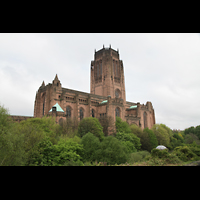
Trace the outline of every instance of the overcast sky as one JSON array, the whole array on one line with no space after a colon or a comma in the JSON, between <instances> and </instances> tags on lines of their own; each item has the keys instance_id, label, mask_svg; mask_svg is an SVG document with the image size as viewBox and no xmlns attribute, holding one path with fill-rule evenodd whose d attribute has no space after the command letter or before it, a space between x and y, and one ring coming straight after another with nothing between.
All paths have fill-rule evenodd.
<instances>
[{"instance_id":1,"label":"overcast sky","mask_svg":"<svg viewBox=\"0 0 200 200\"><path fill-rule=\"evenodd\" d=\"M0 104L9 109L10 115L18 115L33 116L35 96L36 92L44 80L45 84L51 83L57 73L63 87L90 93L90 66L91 60L94 60L94 50L100 50L103 46L107 47L111 46L115 50L119 49L120 58L123 62L125 75L126 101L137 102L144 104L148 101L152 102L155 111L156 123L161 123L165 124L172 129L184 129L193 126L200 125L200 34L138 34L130 33L118 34L114 33L104 34L100 33L78 34L37 33L11 34L0 34Z\"/></svg>"}]
</instances>

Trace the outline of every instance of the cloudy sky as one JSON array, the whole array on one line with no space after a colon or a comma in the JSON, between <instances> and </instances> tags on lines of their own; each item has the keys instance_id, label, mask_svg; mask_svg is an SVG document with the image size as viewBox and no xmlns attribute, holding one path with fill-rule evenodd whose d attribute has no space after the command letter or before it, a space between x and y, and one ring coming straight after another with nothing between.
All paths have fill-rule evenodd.
<instances>
[{"instance_id":1,"label":"cloudy sky","mask_svg":"<svg viewBox=\"0 0 200 200\"><path fill-rule=\"evenodd\" d=\"M115 50L119 49L120 59L123 60L125 75L126 99L132 102L139 102L145 105L147 101L151 101L155 110L156 122L165 124L172 129L184 129L193 126L200 125L200 34L151 34L118 33L101 34L93 33L85 34L63 33L59 34L55 33L13 34L0 34L0 104L9 109L10 115L18 115L33 116L35 94L44 79L45 84L51 83L57 73L63 87L90 93L90 64L94 57L94 50L100 50L103 46L107 47L111 46Z\"/></svg>"}]
</instances>

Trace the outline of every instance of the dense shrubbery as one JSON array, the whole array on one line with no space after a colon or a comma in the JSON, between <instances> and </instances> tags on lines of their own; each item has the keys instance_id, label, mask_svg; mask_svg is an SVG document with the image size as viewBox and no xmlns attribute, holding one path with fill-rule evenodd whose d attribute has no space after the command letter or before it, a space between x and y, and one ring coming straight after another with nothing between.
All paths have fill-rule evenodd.
<instances>
[{"instance_id":1,"label":"dense shrubbery","mask_svg":"<svg viewBox=\"0 0 200 200\"><path fill-rule=\"evenodd\" d=\"M13 122L9 116L8 112L5 108L0 106L0 165L12 166L16 165L37 166L83 166L126 165L181 165L181 163L200 160L200 126L188 128L181 132L173 131L164 124L156 124L150 129L146 128L143 130L139 127L135 125L131 125L117 117L114 125L112 119L99 119L90 117L82 119L79 123L77 119L68 119L60 125L55 123L55 119L50 117L34 118L18 123ZM169 149L161 150L156 149L157 145L164 145ZM107 134L112 132L112 135Z\"/></svg>"}]
</instances>

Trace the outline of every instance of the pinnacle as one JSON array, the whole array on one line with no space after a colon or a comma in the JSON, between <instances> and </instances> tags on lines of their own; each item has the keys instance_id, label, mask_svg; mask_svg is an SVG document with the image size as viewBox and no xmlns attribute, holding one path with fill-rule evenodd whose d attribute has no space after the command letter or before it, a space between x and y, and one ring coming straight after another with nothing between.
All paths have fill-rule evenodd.
<instances>
[{"instance_id":1,"label":"pinnacle","mask_svg":"<svg viewBox=\"0 0 200 200\"><path fill-rule=\"evenodd\" d=\"M54 80L58 80L58 78L57 73Z\"/></svg>"}]
</instances>

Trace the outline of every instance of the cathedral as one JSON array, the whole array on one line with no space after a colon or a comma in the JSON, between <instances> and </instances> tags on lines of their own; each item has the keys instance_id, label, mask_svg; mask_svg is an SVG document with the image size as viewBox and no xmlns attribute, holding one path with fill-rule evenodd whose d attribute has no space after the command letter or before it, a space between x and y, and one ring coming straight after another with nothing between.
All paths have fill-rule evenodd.
<instances>
[{"instance_id":1,"label":"cathedral","mask_svg":"<svg viewBox=\"0 0 200 200\"><path fill-rule=\"evenodd\" d=\"M155 124L155 113L151 102L146 102L146 105L143 104L130 102L126 101L126 97L125 82L123 61L119 58L119 52L110 47L106 48L104 47L98 51L95 50L94 56L94 60L91 61L90 70L90 93L87 93L66 88L63 88L61 82L58 77L57 73L52 83L45 85L44 80L36 94L34 108L34 117L52 116L56 116L56 122L60 123L67 118L72 118L76 117L79 121L86 117L96 117L111 116L115 122L116 116L130 124L135 124L143 129L147 127L150 128Z\"/></svg>"}]
</instances>

